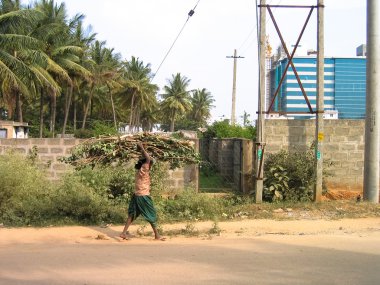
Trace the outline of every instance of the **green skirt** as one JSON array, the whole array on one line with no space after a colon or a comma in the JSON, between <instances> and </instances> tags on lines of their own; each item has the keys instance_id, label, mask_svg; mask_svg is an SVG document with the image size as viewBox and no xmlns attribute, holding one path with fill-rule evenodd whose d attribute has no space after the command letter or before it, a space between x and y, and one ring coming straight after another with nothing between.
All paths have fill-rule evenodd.
<instances>
[{"instance_id":1,"label":"green skirt","mask_svg":"<svg viewBox=\"0 0 380 285\"><path fill-rule=\"evenodd\" d=\"M132 217L132 221L136 219L140 214L153 226L156 227L157 220L157 216L153 201L151 197L147 195L145 196L139 196L133 195L133 196L129 204L128 213L129 216Z\"/></svg>"}]
</instances>

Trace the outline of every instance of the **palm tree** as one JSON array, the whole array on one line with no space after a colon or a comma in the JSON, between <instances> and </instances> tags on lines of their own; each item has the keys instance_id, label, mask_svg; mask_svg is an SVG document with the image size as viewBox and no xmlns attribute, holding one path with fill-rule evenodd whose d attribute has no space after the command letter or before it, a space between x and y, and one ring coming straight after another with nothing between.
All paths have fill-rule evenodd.
<instances>
[{"instance_id":1,"label":"palm tree","mask_svg":"<svg viewBox=\"0 0 380 285\"><path fill-rule=\"evenodd\" d=\"M31 34L32 35L45 43L43 51L48 57L48 65L46 70L53 80L59 83L60 88L59 90L48 88L47 92L50 97L50 130L54 138L55 131L57 96L61 94L62 87L67 86L72 86L72 81L66 68L69 63L65 60L73 54L80 52L80 48L73 46L67 46L67 40L69 37L69 30L66 19L67 15L64 3L59 5L55 4L54 0L41 0L35 4L35 9L43 15L42 19L38 22ZM40 101L43 102L43 97ZM40 96L44 95L42 92Z\"/></svg>"},{"instance_id":2,"label":"palm tree","mask_svg":"<svg viewBox=\"0 0 380 285\"><path fill-rule=\"evenodd\" d=\"M62 136L64 136L66 128L68 117L73 95L74 88L78 89L81 81L90 82L92 75L90 71L85 68L87 62L84 51L87 48L87 44L91 43L95 38L95 34L91 34L83 31L82 25L84 16L79 14L78 14L68 23L69 29L74 31L71 35L71 39L69 39L73 45L81 48L81 50L77 50L75 53L67 54L70 56L65 58L66 62L65 66L69 73L72 83L65 94L65 98L64 113L64 118L62 130ZM76 122L73 122L74 126L75 126Z\"/></svg>"},{"instance_id":3,"label":"palm tree","mask_svg":"<svg viewBox=\"0 0 380 285\"><path fill-rule=\"evenodd\" d=\"M191 110L191 100L189 95L190 91L186 91L190 82L190 81L187 77L183 76L179 73L175 74L177 75L172 75L172 79L168 81L168 85L164 85L164 92L162 95L163 100L161 103L161 109L164 115L166 113L166 118L170 123L170 131L174 133L174 126L175 122L178 118L183 116Z\"/></svg>"},{"instance_id":4,"label":"palm tree","mask_svg":"<svg viewBox=\"0 0 380 285\"><path fill-rule=\"evenodd\" d=\"M66 123L74 85L73 80L73 76L81 76L85 78L89 78L90 72L80 64L80 58L83 53L83 48L74 41L73 28L82 20L83 16L77 15L70 23L67 19L67 14L64 2L59 5L55 4L54 0L42 0L36 4L35 9L41 13L43 17L38 23L31 34L45 43L43 51L48 56L48 64L46 70L53 79L60 84L60 90L49 88L47 90L51 100L50 125L50 130L54 136L55 130L57 103L57 96L62 94L62 90L66 89L65 95L67 95L64 106L63 133L65 132Z\"/></svg>"},{"instance_id":5,"label":"palm tree","mask_svg":"<svg viewBox=\"0 0 380 285\"><path fill-rule=\"evenodd\" d=\"M129 117L129 131L139 127L141 122L149 117L148 114L153 112L158 109L158 104L156 94L158 90L158 86L151 83L151 76L152 76L150 64L144 65L144 63L137 58L132 57L130 61L124 61L123 66L125 71L123 77L125 80L125 88L121 91L120 95L122 98L122 104L130 110ZM153 117L150 118L150 123L154 123L151 120ZM145 119L141 118L144 114Z\"/></svg>"},{"instance_id":6,"label":"palm tree","mask_svg":"<svg viewBox=\"0 0 380 285\"><path fill-rule=\"evenodd\" d=\"M83 17L82 16L76 21L72 21L73 30L74 30L73 36L74 40L78 45L82 47L84 52L80 57L80 65L86 68L90 66L90 62L91 60L88 55L88 51L91 44L95 41L96 33L93 33L90 27L86 29L83 28L83 20L82 22ZM73 78L74 87L73 98L72 97L73 105L73 129L75 133L77 125L77 100L81 93L81 89L85 89L87 84L91 81L92 75L83 79L81 76Z\"/></svg>"},{"instance_id":7,"label":"palm tree","mask_svg":"<svg viewBox=\"0 0 380 285\"><path fill-rule=\"evenodd\" d=\"M190 117L193 120L198 123L199 127L203 127L207 124L207 120L211 117L210 109L215 106L211 105L215 101L213 98L211 94L207 89L203 88L202 90L198 89L193 92L193 96L191 98L192 105L192 109Z\"/></svg>"},{"instance_id":8,"label":"palm tree","mask_svg":"<svg viewBox=\"0 0 380 285\"><path fill-rule=\"evenodd\" d=\"M30 96L35 93L35 84L32 82L37 79L35 72L31 66L37 64L44 65L44 62L39 51L41 44L38 40L28 35L28 28L31 27L41 14L32 9L22 10L18 1L4 0L0 2L0 78L1 92L4 102L7 107L8 118L14 118L14 113L19 121L23 121L22 110L22 98Z\"/></svg>"},{"instance_id":9,"label":"palm tree","mask_svg":"<svg viewBox=\"0 0 380 285\"><path fill-rule=\"evenodd\" d=\"M154 108L147 110L142 111L140 114L140 121L143 132L144 131L150 132L154 130L153 129L154 124L158 122L159 114L158 103L156 103Z\"/></svg>"},{"instance_id":10,"label":"palm tree","mask_svg":"<svg viewBox=\"0 0 380 285\"><path fill-rule=\"evenodd\" d=\"M109 94L111 103L115 126L117 125L116 120L114 103L113 98L113 93L122 88L119 78L120 77L119 68L119 54L113 54L114 50L105 47L106 42L96 40L89 50L89 55L91 62L89 69L92 73L92 81L90 82L88 100L85 106L82 125L82 129L84 129L93 99L101 101L106 94ZM93 98L95 94L99 98Z\"/></svg>"}]
</instances>

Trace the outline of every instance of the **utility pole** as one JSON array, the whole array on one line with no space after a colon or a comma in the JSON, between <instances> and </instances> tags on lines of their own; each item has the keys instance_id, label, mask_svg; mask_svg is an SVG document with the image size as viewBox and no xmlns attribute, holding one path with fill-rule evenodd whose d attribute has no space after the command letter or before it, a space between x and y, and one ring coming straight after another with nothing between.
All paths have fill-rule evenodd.
<instances>
[{"instance_id":1,"label":"utility pole","mask_svg":"<svg viewBox=\"0 0 380 285\"><path fill-rule=\"evenodd\" d=\"M234 55L232 56L227 56L227 58L232 58L234 59L233 72L233 85L232 98L232 102L231 119L230 124L233 125L236 123L236 116L235 112L236 108L236 78L237 60L239 58L243 58L245 57L237 56L237 51L235 48L234 53Z\"/></svg>"},{"instance_id":2,"label":"utility pole","mask_svg":"<svg viewBox=\"0 0 380 285\"><path fill-rule=\"evenodd\" d=\"M379 14L380 6L378 0L367 0L367 39L366 84L366 110L365 133L364 184L364 199L371 202L379 203L379 151L380 103L380 78L379 74L380 70L380 55Z\"/></svg>"},{"instance_id":3,"label":"utility pole","mask_svg":"<svg viewBox=\"0 0 380 285\"><path fill-rule=\"evenodd\" d=\"M315 148L315 167L316 177L314 193L314 202L320 202L322 197L322 190L323 168L323 151L324 129L324 123L323 119L324 109L324 0L318 0L317 33L317 87L316 122L315 135L316 139Z\"/></svg>"},{"instance_id":4,"label":"utility pole","mask_svg":"<svg viewBox=\"0 0 380 285\"><path fill-rule=\"evenodd\" d=\"M265 126L265 84L266 70L265 66L266 52L266 0L260 0L260 22L259 41L260 39L259 48L259 85L258 108L258 116L256 128L257 132L256 143L256 168L255 191L255 199L256 203L262 203L263 186L264 156L265 138L265 134L264 130Z\"/></svg>"}]
</instances>

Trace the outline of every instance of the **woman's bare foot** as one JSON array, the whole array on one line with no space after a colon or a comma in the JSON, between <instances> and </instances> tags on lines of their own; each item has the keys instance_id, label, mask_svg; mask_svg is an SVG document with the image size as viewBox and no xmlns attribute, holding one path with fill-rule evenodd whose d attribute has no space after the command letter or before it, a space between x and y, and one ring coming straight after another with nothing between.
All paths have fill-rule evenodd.
<instances>
[{"instance_id":1,"label":"woman's bare foot","mask_svg":"<svg viewBox=\"0 0 380 285\"><path fill-rule=\"evenodd\" d=\"M157 236L156 236L154 240L157 241L166 241L166 238L165 237Z\"/></svg>"},{"instance_id":2,"label":"woman's bare foot","mask_svg":"<svg viewBox=\"0 0 380 285\"><path fill-rule=\"evenodd\" d=\"M128 232L124 233L122 233L118 236L124 240L128 240L132 238L133 236Z\"/></svg>"}]
</instances>

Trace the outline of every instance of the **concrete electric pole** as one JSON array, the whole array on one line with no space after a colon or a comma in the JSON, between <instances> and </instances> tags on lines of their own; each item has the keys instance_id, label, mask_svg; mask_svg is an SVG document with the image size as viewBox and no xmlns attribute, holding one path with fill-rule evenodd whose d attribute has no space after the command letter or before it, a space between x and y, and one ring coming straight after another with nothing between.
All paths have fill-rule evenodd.
<instances>
[{"instance_id":1,"label":"concrete electric pole","mask_svg":"<svg viewBox=\"0 0 380 285\"><path fill-rule=\"evenodd\" d=\"M317 0L318 2L317 30L317 98L316 111L317 109L316 118L316 126L315 135L316 139L315 148L315 160L316 182L314 192L314 202L320 202L322 197L323 164L323 151L324 129L323 114L324 116L324 0Z\"/></svg>"},{"instance_id":2,"label":"concrete electric pole","mask_svg":"<svg viewBox=\"0 0 380 285\"><path fill-rule=\"evenodd\" d=\"M259 85L258 108L258 116L256 128L257 132L256 137L256 168L255 191L255 197L256 203L261 203L262 199L263 189L264 161L263 154L264 156L265 138L265 95L265 84L266 70L265 66L266 48L266 0L260 0L260 16L259 45Z\"/></svg>"},{"instance_id":3,"label":"concrete electric pole","mask_svg":"<svg viewBox=\"0 0 380 285\"><path fill-rule=\"evenodd\" d=\"M236 123L236 77L237 63L237 59L239 58L243 58L245 57L237 56L237 51L235 48L234 53L234 55L232 56L227 56L227 58L232 58L234 59L233 72L233 83L232 100L232 104L231 117L230 124L233 125Z\"/></svg>"},{"instance_id":4,"label":"concrete electric pole","mask_svg":"<svg viewBox=\"0 0 380 285\"><path fill-rule=\"evenodd\" d=\"M371 202L379 203L379 145L380 109L380 54L379 15L380 5L378 0L367 0L367 41L366 94L366 110L365 133L364 181L364 199Z\"/></svg>"}]
</instances>

